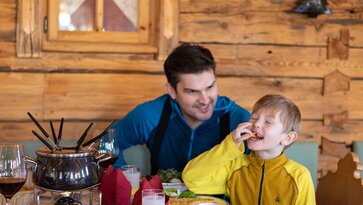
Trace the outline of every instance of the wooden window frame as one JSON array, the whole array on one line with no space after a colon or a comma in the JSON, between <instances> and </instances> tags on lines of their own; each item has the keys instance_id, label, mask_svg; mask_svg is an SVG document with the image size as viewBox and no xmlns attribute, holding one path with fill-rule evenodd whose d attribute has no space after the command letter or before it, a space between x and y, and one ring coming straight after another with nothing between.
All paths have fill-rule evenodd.
<instances>
[{"instance_id":1,"label":"wooden window frame","mask_svg":"<svg viewBox=\"0 0 363 205\"><path fill-rule=\"evenodd\" d=\"M64 52L119 53L127 53L154 54L158 60L163 60L178 43L179 2L175 0L140 0L140 2L146 2L145 6L149 6L149 19L140 19L142 28L137 34L126 34L123 31L123 38L114 37L116 32L105 33L107 32L92 33L88 34L90 39L108 39L108 41L91 40L87 41L79 37L81 34L77 32L69 35L70 32L64 31L58 31L58 12L54 13L54 8L50 9L48 6L49 1L54 1L52 4L59 2L59 0L18 0L17 48L17 57L41 57L41 52L50 52L55 51ZM50 10L53 15L48 16L50 20L47 24L47 32L44 32L44 19ZM72 35L77 38L74 42L72 39ZM56 24L49 24L55 20ZM35 22L30 24L26 22ZM38 14L41 10L41 15Z\"/></svg>"}]
</instances>

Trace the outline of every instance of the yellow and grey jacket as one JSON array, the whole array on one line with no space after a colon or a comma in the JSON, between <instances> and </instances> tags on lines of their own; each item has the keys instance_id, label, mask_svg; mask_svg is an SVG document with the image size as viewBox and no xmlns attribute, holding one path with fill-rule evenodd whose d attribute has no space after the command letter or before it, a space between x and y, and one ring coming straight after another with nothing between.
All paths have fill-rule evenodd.
<instances>
[{"instance_id":1,"label":"yellow and grey jacket","mask_svg":"<svg viewBox=\"0 0 363 205\"><path fill-rule=\"evenodd\" d=\"M273 159L267 160L263 160L256 157L253 152L248 155L243 155L243 150L239 150L234 143L231 135L228 135L222 143L203 153L189 162L185 168L182 177L185 183L190 190L198 194L225 194L229 196L232 205L263 205L315 205L315 191L311 175L307 168L287 158L284 153Z\"/></svg>"}]
</instances>

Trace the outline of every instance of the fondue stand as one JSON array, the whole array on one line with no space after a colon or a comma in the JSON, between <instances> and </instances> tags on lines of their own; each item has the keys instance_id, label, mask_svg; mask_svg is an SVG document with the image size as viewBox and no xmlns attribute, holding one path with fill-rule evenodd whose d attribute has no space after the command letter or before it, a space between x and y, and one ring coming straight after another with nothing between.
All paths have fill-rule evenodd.
<instances>
[{"instance_id":1,"label":"fondue stand","mask_svg":"<svg viewBox=\"0 0 363 205\"><path fill-rule=\"evenodd\" d=\"M68 191L64 190L54 190L41 187L34 185L34 204L37 205L51 204L58 205L86 205L87 200L89 205L97 204L101 204L102 198L102 194L98 191L99 184L97 184L83 189L77 190Z\"/></svg>"}]
</instances>

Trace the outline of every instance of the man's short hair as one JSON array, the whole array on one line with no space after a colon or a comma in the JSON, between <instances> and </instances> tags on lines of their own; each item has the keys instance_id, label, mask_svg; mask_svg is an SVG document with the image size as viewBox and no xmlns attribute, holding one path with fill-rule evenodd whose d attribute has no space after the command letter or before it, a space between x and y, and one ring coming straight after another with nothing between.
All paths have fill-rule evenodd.
<instances>
[{"instance_id":1,"label":"man's short hair","mask_svg":"<svg viewBox=\"0 0 363 205\"><path fill-rule=\"evenodd\" d=\"M181 80L178 78L179 74L189 74L200 73L207 70L211 70L215 73L216 64L212 55L209 49L203 47L198 45L194 45L186 43L184 43L179 46L175 48L167 58L164 64L164 71L167 78L168 83L170 83L176 91L177 83Z\"/></svg>"}]
</instances>

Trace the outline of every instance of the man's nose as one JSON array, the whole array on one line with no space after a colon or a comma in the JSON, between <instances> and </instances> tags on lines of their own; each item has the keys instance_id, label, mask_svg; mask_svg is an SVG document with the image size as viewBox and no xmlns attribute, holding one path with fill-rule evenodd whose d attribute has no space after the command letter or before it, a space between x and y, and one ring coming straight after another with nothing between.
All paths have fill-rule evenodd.
<instances>
[{"instance_id":1,"label":"man's nose","mask_svg":"<svg viewBox=\"0 0 363 205\"><path fill-rule=\"evenodd\" d=\"M209 103L209 98L207 92L204 92L204 91L200 93L199 98L199 102L205 104Z\"/></svg>"}]
</instances>

